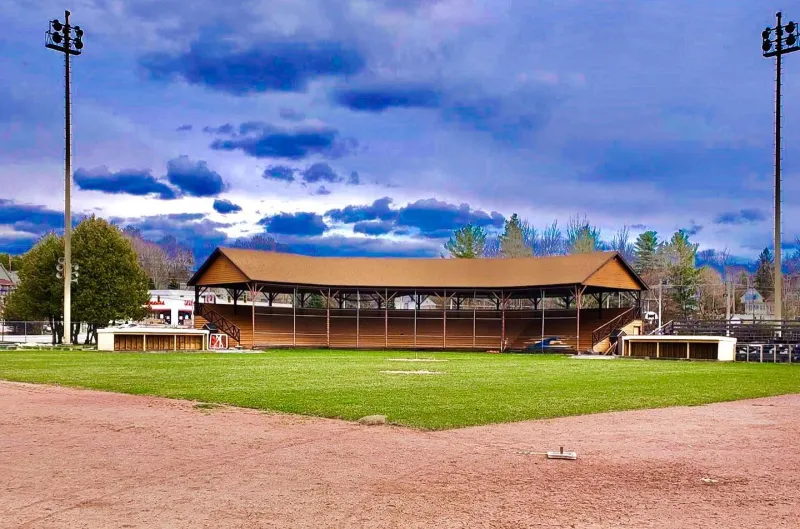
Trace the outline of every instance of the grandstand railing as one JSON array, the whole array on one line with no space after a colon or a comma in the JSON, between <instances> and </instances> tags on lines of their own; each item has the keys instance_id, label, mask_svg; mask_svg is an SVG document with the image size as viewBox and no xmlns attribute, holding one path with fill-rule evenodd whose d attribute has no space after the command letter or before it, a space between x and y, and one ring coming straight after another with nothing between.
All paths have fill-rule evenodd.
<instances>
[{"instance_id":1,"label":"grandstand railing","mask_svg":"<svg viewBox=\"0 0 800 529\"><path fill-rule=\"evenodd\" d=\"M635 320L639 314L638 307L633 307L595 329L592 333L592 347L609 336L615 329L621 328Z\"/></svg>"},{"instance_id":2,"label":"grandstand railing","mask_svg":"<svg viewBox=\"0 0 800 529\"><path fill-rule=\"evenodd\" d=\"M734 322L722 320L690 320L688 321L675 321L665 326L660 334L669 335L727 336L735 337L739 343L754 344L787 343L800 343L800 321L786 320L760 320L749 322Z\"/></svg>"}]
</instances>

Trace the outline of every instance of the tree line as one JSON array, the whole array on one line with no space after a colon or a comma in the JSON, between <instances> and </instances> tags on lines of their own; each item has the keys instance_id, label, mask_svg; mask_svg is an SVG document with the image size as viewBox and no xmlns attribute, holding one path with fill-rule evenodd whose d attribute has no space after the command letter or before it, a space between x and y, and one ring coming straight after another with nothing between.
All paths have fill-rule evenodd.
<instances>
[{"instance_id":1,"label":"tree line","mask_svg":"<svg viewBox=\"0 0 800 529\"><path fill-rule=\"evenodd\" d=\"M690 240L690 234L680 229L666 239L661 239L656 231L645 231L632 241L628 227L620 228L609 240L604 240L598 227L590 223L586 217L573 216L563 228L555 221L539 230L515 213L506 220L501 233L495 237L490 237L485 228L471 224L458 228L444 245L448 257L455 258L508 258L563 255L609 250L619 252L649 286L651 290L644 295L648 305L655 307L660 297L664 321L679 318L719 319L743 310L740 298L747 291L754 288L769 303L773 296L774 259L769 249L763 251L756 262L755 272L751 273L747 267L732 265L728 251L719 252L711 250L698 252L698 245ZM792 318L800 316L800 249L786 258L784 265L789 270L784 293L786 316Z\"/></svg>"}]
</instances>

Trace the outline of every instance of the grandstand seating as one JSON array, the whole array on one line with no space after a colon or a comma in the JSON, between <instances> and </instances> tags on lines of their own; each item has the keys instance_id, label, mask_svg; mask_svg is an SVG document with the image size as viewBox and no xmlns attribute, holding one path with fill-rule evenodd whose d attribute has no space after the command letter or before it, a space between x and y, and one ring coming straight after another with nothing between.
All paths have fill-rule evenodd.
<instances>
[{"instance_id":1,"label":"grandstand seating","mask_svg":"<svg viewBox=\"0 0 800 529\"><path fill-rule=\"evenodd\" d=\"M381 309L361 309L356 320L356 309L330 309L330 330L327 324L326 309L298 309L295 317L291 308L276 308L256 307L254 335L251 306L239 306L235 313L232 305L213 305L214 311L240 328L242 347L277 347L392 348L501 350L502 312L495 310L468 310L418 310L415 329L414 310L389 310L388 315ZM543 332L541 311L522 310L506 310L505 315L505 350L524 350L544 338L555 337L574 349L576 345L576 310L545 310ZM592 332L627 309L604 309L601 315L597 309L583 309L581 313L580 338L577 345L580 351L592 349ZM206 322L202 317L196 317L195 326L199 328Z\"/></svg>"}]
</instances>

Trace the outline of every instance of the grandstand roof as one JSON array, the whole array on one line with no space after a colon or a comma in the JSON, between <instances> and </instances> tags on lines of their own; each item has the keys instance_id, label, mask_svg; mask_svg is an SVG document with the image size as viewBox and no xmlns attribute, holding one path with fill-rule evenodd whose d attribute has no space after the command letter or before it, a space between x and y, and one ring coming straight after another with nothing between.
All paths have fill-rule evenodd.
<instances>
[{"instance_id":1,"label":"grandstand roof","mask_svg":"<svg viewBox=\"0 0 800 529\"><path fill-rule=\"evenodd\" d=\"M420 289L523 289L575 285L592 286L596 290L647 290L646 285L617 252L598 252L563 256L499 259L438 259L392 258L314 257L283 253L227 248L217 248L188 282L192 286L231 286L249 283L310 287Z\"/></svg>"}]
</instances>

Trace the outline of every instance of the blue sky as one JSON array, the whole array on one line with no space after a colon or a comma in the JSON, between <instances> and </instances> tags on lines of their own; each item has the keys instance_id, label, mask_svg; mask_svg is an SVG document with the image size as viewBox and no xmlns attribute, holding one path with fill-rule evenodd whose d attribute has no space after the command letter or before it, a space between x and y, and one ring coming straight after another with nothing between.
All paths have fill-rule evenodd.
<instances>
[{"instance_id":1,"label":"blue sky","mask_svg":"<svg viewBox=\"0 0 800 529\"><path fill-rule=\"evenodd\" d=\"M616 2L497 0L280 0L264 1L82 0L72 5L73 22L85 28L85 53L74 61L74 215L95 214L138 227L152 239L171 233L200 252L240 237L265 232L298 250L320 254L438 256L448 232L468 221L496 231L514 211L537 227L585 214L609 240L617 228L654 229L666 237L678 228L691 230L703 249L728 249L735 255L752 259L771 239L774 63L761 57L760 30L773 22L776 8L758 1L620 0ZM48 19L63 18L64 2L7 0L3 3L0 69L0 251L25 251L42 232L60 227L63 204L63 58L42 45ZM784 241L797 237L800 152L800 57L787 56L785 70Z\"/></svg>"}]
</instances>

